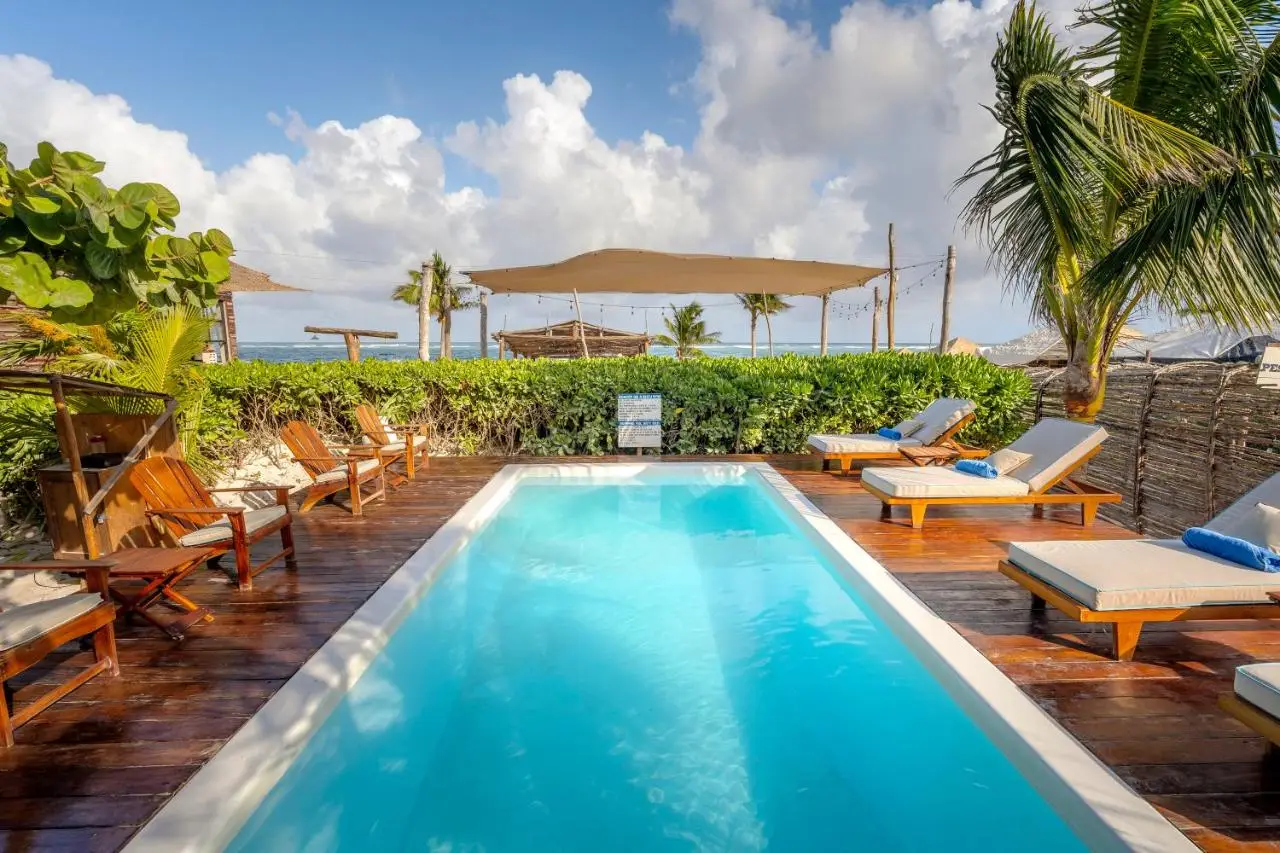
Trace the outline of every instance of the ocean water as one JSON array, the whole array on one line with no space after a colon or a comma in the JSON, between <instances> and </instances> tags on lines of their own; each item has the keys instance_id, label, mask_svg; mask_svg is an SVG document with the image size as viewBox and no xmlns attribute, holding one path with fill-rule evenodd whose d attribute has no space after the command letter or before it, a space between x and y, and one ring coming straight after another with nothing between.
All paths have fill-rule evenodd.
<instances>
[{"instance_id":1,"label":"ocean water","mask_svg":"<svg viewBox=\"0 0 1280 853\"><path fill-rule=\"evenodd\" d=\"M1087 847L892 632L847 588L793 522L771 502L754 476L717 483L680 474L645 482L525 481L452 563L337 707L231 845L235 851L430 851L434 853L566 853L702 851L797 853L913 851L1083 853Z\"/></svg>"},{"instance_id":2,"label":"ocean water","mask_svg":"<svg viewBox=\"0 0 1280 853\"><path fill-rule=\"evenodd\" d=\"M312 362L346 360L346 346L341 342L331 339L311 342L239 342L238 355L243 360L262 360L270 362ZM405 341L383 342L361 341L361 358L396 361L417 359L417 343ZM746 343L728 343L702 348L705 353L713 357L745 357L750 355L750 345ZM774 354L791 353L817 356L820 347L815 343L774 343ZM479 343L453 343L453 357L462 360L476 359L480 357ZM870 344L834 344L828 346L829 354L869 352ZM914 350L929 350L937 346L925 343L904 343L899 348ZM654 345L651 349L653 355L674 356L674 348ZM758 345L756 354L763 356L768 354L768 346ZM489 358L497 358L497 344L492 344L489 349ZM439 343L433 343L430 348L434 359L439 353Z\"/></svg>"}]
</instances>

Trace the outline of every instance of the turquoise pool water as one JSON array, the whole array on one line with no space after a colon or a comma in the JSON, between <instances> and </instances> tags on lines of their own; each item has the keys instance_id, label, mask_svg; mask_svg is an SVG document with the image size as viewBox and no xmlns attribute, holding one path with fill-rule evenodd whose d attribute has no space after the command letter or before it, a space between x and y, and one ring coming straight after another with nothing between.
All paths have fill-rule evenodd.
<instances>
[{"instance_id":1,"label":"turquoise pool water","mask_svg":"<svg viewBox=\"0 0 1280 853\"><path fill-rule=\"evenodd\" d=\"M668 477L648 483L524 479L492 520L451 563L234 840L232 850L401 851L460 853L643 851L950 851L1085 851L1069 827L869 608L859 602L793 520L773 503L755 474L725 484Z\"/></svg>"}]
</instances>

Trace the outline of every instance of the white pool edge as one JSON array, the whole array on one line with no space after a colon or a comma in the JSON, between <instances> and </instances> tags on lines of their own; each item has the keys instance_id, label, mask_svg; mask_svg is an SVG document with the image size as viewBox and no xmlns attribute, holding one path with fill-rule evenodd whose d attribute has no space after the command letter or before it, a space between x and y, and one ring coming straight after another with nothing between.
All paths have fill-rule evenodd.
<instances>
[{"instance_id":1,"label":"white pool edge","mask_svg":"<svg viewBox=\"0 0 1280 853\"><path fill-rule=\"evenodd\" d=\"M484 525L521 479L584 476L602 479L624 479L655 471L673 473L692 470L730 477L753 471L769 484L781 507L793 514L836 559L847 583L875 592L886 606L877 613L895 626L905 642L936 657L978 702L962 702L968 712L983 714L988 732L991 724L1007 727L1014 740L996 743L1005 751L1027 751L1079 800L1049 802L1090 849L1164 853L1199 849L1108 769L959 634L918 599L768 463L637 462L625 463L508 465L501 470L392 575L226 744L146 823L124 848L129 853L202 853L224 849L287 770L339 700L362 675L407 614L428 591L443 565Z\"/></svg>"}]
</instances>

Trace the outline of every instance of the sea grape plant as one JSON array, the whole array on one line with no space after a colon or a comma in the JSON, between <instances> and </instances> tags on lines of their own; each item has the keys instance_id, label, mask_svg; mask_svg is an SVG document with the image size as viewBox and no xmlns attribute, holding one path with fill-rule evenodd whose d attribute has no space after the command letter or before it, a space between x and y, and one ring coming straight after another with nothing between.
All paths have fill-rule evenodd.
<instances>
[{"instance_id":1,"label":"sea grape plant","mask_svg":"<svg viewBox=\"0 0 1280 853\"><path fill-rule=\"evenodd\" d=\"M106 165L81 151L60 151L48 142L41 142L28 169L17 169L9 162L7 146L0 142L0 302L14 296L27 307L49 310L55 320L87 325L101 323L144 302L157 308L185 304L197 308L214 303L218 284L229 278L232 241L218 228L181 237L172 233L181 207L176 196L161 184L132 182L112 190L98 176Z\"/></svg>"}]
</instances>

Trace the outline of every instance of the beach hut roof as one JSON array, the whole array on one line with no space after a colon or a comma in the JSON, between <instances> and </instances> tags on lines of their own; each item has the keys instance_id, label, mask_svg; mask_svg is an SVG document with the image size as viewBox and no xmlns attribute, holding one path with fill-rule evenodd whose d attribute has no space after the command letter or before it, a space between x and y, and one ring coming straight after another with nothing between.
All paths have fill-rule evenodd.
<instances>
[{"instance_id":1,"label":"beach hut roof","mask_svg":"<svg viewBox=\"0 0 1280 853\"><path fill-rule=\"evenodd\" d=\"M961 337L956 337L949 340L944 346L943 351L946 354L957 354L980 355L980 346L975 342L967 338Z\"/></svg>"},{"instance_id":2,"label":"beach hut roof","mask_svg":"<svg viewBox=\"0 0 1280 853\"><path fill-rule=\"evenodd\" d=\"M471 281L496 293L539 293L596 292L636 293L759 293L801 295L821 295L863 284L887 271L883 268L825 262L695 254L678 254L630 249L604 249L546 265L467 271Z\"/></svg>"},{"instance_id":3,"label":"beach hut roof","mask_svg":"<svg viewBox=\"0 0 1280 853\"><path fill-rule=\"evenodd\" d=\"M1241 331L1217 326L1190 326L1165 331L1151 336L1146 343L1152 359L1164 361L1187 360L1209 360L1252 361L1259 357L1268 343L1280 342L1280 328Z\"/></svg>"},{"instance_id":4,"label":"beach hut roof","mask_svg":"<svg viewBox=\"0 0 1280 853\"><path fill-rule=\"evenodd\" d=\"M271 280L267 274L244 266L231 261L231 274L227 280L218 285L218 292L223 293L298 292L305 292L304 289L282 284Z\"/></svg>"},{"instance_id":5,"label":"beach hut roof","mask_svg":"<svg viewBox=\"0 0 1280 853\"><path fill-rule=\"evenodd\" d=\"M1003 366L1019 366L1042 362L1065 362L1067 358L1066 348L1058 330L1051 327L1043 327L1011 341L981 348L980 354L991 362ZM1119 342L1113 352L1113 358L1139 358L1145 354L1147 340L1139 330L1126 326L1121 332Z\"/></svg>"}]
</instances>

